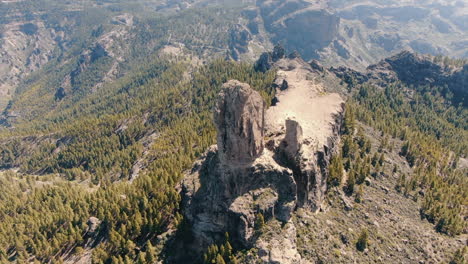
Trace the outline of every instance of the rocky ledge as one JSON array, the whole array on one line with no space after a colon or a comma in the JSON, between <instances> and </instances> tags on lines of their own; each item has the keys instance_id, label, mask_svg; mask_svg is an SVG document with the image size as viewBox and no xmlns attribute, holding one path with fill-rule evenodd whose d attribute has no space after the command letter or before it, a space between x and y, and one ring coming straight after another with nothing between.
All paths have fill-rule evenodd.
<instances>
[{"instance_id":1,"label":"rocky ledge","mask_svg":"<svg viewBox=\"0 0 468 264\"><path fill-rule=\"evenodd\" d=\"M326 190L327 166L338 144L344 104L338 94L321 94L319 87L308 82L302 82L313 70L299 58L292 59L282 57L274 59L280 69L282 64L286 65L283 69L278 71L278 82L285 84L278 87L277 105L267 110L261 96L247 84L232 80L223 85L214 112L214 121L218 132L217 145L211 147L194 165L181 184L182 204L183 213L194 238L184 247L189 255L200 255L209 245L219 243L228 231L233 247L240 249L256 248L258 253L255 257L263 263L289 263L300 262L301 258L296 248L296 230L291 218L294 211L300 207L311 209L315 211L319 210ZM276 239L270 239L263 237L256 224L259 217L280 223L285 229ZM306 102L300 99L295 107L291 107L297 96L305 97ZM314 115L309 112L321 109L320 114ZM323 126L319 132L315 131L316 126ZM314 117L321 120L307 120Z\"/></svg>"}]
</instances>

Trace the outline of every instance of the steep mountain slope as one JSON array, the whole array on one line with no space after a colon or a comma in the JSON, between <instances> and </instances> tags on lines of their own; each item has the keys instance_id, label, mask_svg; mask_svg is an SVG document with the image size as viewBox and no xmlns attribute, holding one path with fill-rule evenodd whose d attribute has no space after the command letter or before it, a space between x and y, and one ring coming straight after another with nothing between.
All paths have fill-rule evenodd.
<instances>
[{"instance_id":1,"label":"steep mountain slope","mask_svg":"<svg viewBox=\"0 0 468 264\"><path fill-rule=\"evenodd\" d=\"M305 59L322 59L327 66L344 64L353 68L362 68L396 52L403 50L408 50L435 55L440 54L461 57L467 57L467 29L462 21L466 21L468 11L466 3L459 1L324 1L258 1L259 16L268 32L272 35L272 41L284 43L286 49L299 51Z\"/></svg>"},{"instance_id":2,"label":"steep mountain slope","mask_svg":"<svg viewBox=\"0 0 468 264\"><path fill-rule=\"evenodd\" d=\"M164 244L156 237L177 226L181 219L177 212L179 198L174 185L180 180L182 171L188 168L195 157L213 143L213 130L209 113L213 103L212 99L222 83L229 79L235 78L251 83L270 101L270 86L272 79L271 73L256 73L252 66L216 61L195 71L187 80L179 80L185 69L181 64L166 62L165 68L151 67L145 72L138 72L112 89L115 93L98 94L95 98L80 102L79 117L73 116L78 110L63 113L62 119L57 119L56 125L49 125L46 132L39 130L27 131L17 128L18 134L3 134L1 156L3 168L14 168L20 166L19 173L11 173L2 186L7 189L4 207L1 211L0 242L1 246L0 257L2 261L24 261L28 259L44 262L73 258L73 254L89 256L92 252L93 262L106 262L118 259L135 259L137 254L157 259ZM95 232L89 233L87 222L92 217L98 218L99 224ZM15 236L3 231L15 229ZM154 61L155 65L163 66L163 61ZM31 204L26 211L21 209L26 204ZM10 188L16 182L20 184L18 188ZM154 242L158 250L149 244ZM64 199L70 202L61 203Z\"/></svg>"},{"instance_id":3,"label":"steep mountain slope","mask_svg":"<svg viewBox=\"0 0 468 264\"><path fill-rule=\"evenodd\" d=\"M0 110L0 243L0 263L171 263L178 262L233 263L386 263L394 261L405 263L463 262L467 249L467 160L468 146L466 97L468 68L466 60L403 52L376 63L378 59L404 49L466 58L466 3L459 1L326 1L292 0L281 1L187 0L117 0L107 1L9 0L0 2ZM230 80L240 81L227 86L236 88L218 98L222 85ZM279 46L266 53L278 41L292 51L291 55ZM218 109L213 123L212 108ZM218 138L219 147L211 147Z\"/></svg>"},{"instance_id":4,"label":"steep mountain slope","mask_svg":"<svg viewBox=\"0 0 468 264\"><path fill-rule=\"evenodd\" d=\"M275 83L288 83L287 87L280 86L282 91L276 93L275 105L265 111L261 96L251 91L248 85L232 80L224 85L218 99L214 114L214 119L218 134L217 147L213 146L188 174L182 184L182 198L183 210L187 223L193 231L194 241L185 246L188 256L197 259L209 245L223 240L225 232L229 232L230 242L237 248L257 248L264 255L275 254L283 250L283 256L276 256L279 263L291 263L300 261L301 257L296 250L295 239L288 240L296 235L295 228L290 220L294 210L298 207L318 211L321 207L326 189L327 167L339 144L339 134L343 116L343 101L337 93L326 94L320 83L313 84L317 73L300 58L289 60L283 54L273 66L280 69ZM260 213L265 220L275 219L292 225L285 235L274 240L259 240L256 219ZM315 105L308 112L303 109L307 104ZM263 261L274 262L259 254ZM301 101L298 95L303 96L305 100ZM181 264L189 259L182 259Z\"/></svg>"},{"instance_id":5,"label":"steep mountain slope","mask_svg":"<svg viewBox=\"0 0 468 264\"><path fill-rule=\"evenodd\" d=\"M272 44L281 43L289 50L296 50L307 60L320 58L327 66L340 65L361 69L400 50L408 50L436 55L467 57L467 29L465 24L468 13L466 4L461 1L372 1L314 1L298 0L276 1L211 1L207 0L179 1L117 1L103 3L91 0L75 3L50 0L36 1L4 1L1 7L2 19L1 51L3 55L0 93L3 95L0 104L0 110L6 106L17 90L44 90L37 88L53 81L48 94L54 92L59 99L80 90L80 94L99 88L102 84L124 74L135 63L160 50L171 53L200 56L202 60L215 56L228 56L236 60L254 61L263 52L272 48ZM6 114L13 117L31 114L13 111ZM29 95L42 98L45 90ZM47 65L45 69L25 80L32 72L42 69ZM61 73L54 73L49 69L62 68Z\"/></svg>"},{"instance_id":6,"label":"steep mountain slope","mask_svg":"<svg viewBox=\"0 0 468 264\"><path fill-rule=\"evenodd\" d=\"M400 81L409 86L433 86L442 87L447 90L443 93L450 91L453 95L452 99L455 104L461 103L466 106L467 103L466 98L468 94L467 83L467 59L460 59L452 60L448 58L436 57L428 55L421 55L405 51L381 61L377 64L369 66L365 72L360 73L345 67L332 68L331 70L350 84L369 82L379 85L383 85L394 82Z\"/></svg>"},{"instance_id":7,"label":"steep mountain slope","mask_svg":"<svg viewBox=\"0 0 468 264\"><path fill-rule=\"evenodd\" d=\"M1 49L4 54L1 93L5 95L2 99L1 111L11 99L5 115L13 120L22 118L30 120L56 108L58 104L69 105L109 83L142 64L149 63L153 55L159 52L172 56L191 56L195 64L199 56L202 61L225 55L228 50L229 42L228 32L240 12L239 4L231 4L229 9L222 9L219 5L199 6L171 12L160 8L164 1L136 1L131 3L119 2L103 4L95 1L88 1L77 3L65 3L53 0L9 2L2 5L0 12L4 14ZM48 108L38 109L38 101L46 101Z\"/></svg>"},{"instance_id":8,"label":"steep mountain slope","mask_svg":"<svg viewBox=\"0 0 468 264\"><path fill-rule=\"evenodd\" d=\"M233 258L244 264L259 260L269 263L276 261L285 262L301 259L304 263L321 261L348 262L353 260L370 263L397 259L422 261L449 260L466 241L465 209L461 206L466 200L466 169L461 161L466 158L466 108L452 104L453 95L433 84L425 87L380 81L356 81L338 73L343 82L316 62L308 64L293 54L287 58L278 47L273 54L267 54L255 67L220 61L189 72L187 79L180 79L192 66L183 62L173 62L161 59L99 91L54 118L54 123L43 121L41 130L18 126L3 136L1 147L1 163L4 168L20 167L20 173L6 173L3 196L13 203L3 204L1 230L9 230L19 224L30 228L16 228L15 237L3 231L1 259L11 261L28 259L42 261L62 258L69 261L86 260L119 262L137 260L151 262L159 258L171 262L172 257L181 255L177 243L190 241L190 222L182 219L176 185L195 157L199 156L215 139L209 112L222 83L234 78L249 83L262 93L263 100L273 103L272 110L295 99L294 89L310 89L317 98L325 98L338 91L343 97L353 93L344 120L342 146L331 140L323 151L329 155L325 163L307 160L310 155L293 159L301 163L288 163L287 154L302 142L301 154L315 148L314 139L300 139L301 129L293 122L286 122L286 134L273 133L265 144L265 153L279 152L271 163L285 168L290 179L304 187L308 181L310 189L298 189L292 204L284 208L292 208L284 226L269 214L275 195L257 196L253 191L254 204L266 204L265 211L256 211L244 206L249 196L242 196L232 209L240 215L248 215L245 234L251 234L248 244L239 243L237 233L230 233L222 248L231 248L223 261ZM361 228L372 232L365 241L370 241L363 253L354 247ZM205 261L219 257L220 247L209 246ZM313 244L310 240L336 238L339 231L342 244L335 239L333 244ZM223 243L221 228L217 236L203 245ZM315 116L298 116L298 121L316 123ZM281 69L262 72L265 61ZM388 221L379 219L387 209L392 215ZM320 204L318 215L311 214L312 204ZM394 62L391 77L402 69ZM320 165L307 174L309 162ZM267 159L260 159L257 168L264 166ZM272 97L272 87L279 90L276 98ZM276 191L280 192L287 184L280 184ZM70 201L60 206L57 202L64 199ZM111 183L131 178L132 182ZM355 124L354 117L367 125ZM34 241L50 241L39 245ZM310 132L305 124L304 135ZM369 76L379 76L377 70ZM418 247L430 243L424 250ZM371 66L369 72L380 67ZM27 210L23 210L25 204L30 204ZM340 152L330 151L339 147ZM421 215L414 214L419 208ZM266 175L260 170L258 176Z\"/></svg>"}]
</instances>

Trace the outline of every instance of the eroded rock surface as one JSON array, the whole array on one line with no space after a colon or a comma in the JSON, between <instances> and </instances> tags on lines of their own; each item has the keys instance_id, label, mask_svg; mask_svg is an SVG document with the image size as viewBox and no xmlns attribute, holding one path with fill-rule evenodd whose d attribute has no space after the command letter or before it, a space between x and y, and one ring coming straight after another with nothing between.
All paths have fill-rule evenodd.
<instances>
[{"instance_id":1,"label":"eroded rock surface","mask_svg":"<svg viewBox=\"0 0 468 264\"><path fill-rule=\"evenodd\" d=\"M266 134L274 143L268 143L279 146L276 150L276 160L284 166L290 168L293 172L297 186L298 206L308 208L314 211L319 210L326 190L326 179L328 175L327 168L332 155L336 152L339 141L339 134L344 111L343 106L344 102L338 93L326 93L322 83L316 80L317 70L300 58L294 59L281 59L275 65L278 69L276 82L288 82L288 88L283 90L279 87L276 94L277 104L266 111Z\"/></svg>"},{"instance_id":2,"label":"eroded rock surface","mask_svg":"<svg viewBox=\"0 0 468 264\"><path fill-rule=\"evenodd\" d=\"M273 159L274 153L264 149L264 111L265 105L261 96L248 85L235 81L230 81L223 86L214 113L214 121L218 131L218 146L212 146L208 151L194 166L192 170L185 178L182 184L183 207L186 218L190 224L195 241L188 246L195 253L202 251L209 245L214 244L223 239L225 232L229 232L233 245L242 248L249 248L253 246L256 239L255 230L255 220L259 213L263 215L268 219L274 218L282 222L288 222L296 205L296 184L291 170L281 166Z\"/></svg>"},{"instance_id":3,"label":"eroded rock surface","mask_svg":"<svg viewBox=\"0 0 468 264\"><path fill-rule=\"evenodd\" d=\"M363 72L359 72L346 67L331 68L331 71L350 85L361 84L368 81L381 86L385 86L391 83L400 81L408 86L413 86L430 85L443 87L445 86L453 92L457 101L467 105L466 99L468 91L465 87L468 87L468 65L459 66L447 65L441 61L436 61L435 57L413 53L408 51L403 51L393 56L380 61L379 63L371 65Z\"/></svg>"},{"instance_id":4,"label":"eroded rock surface","mask_svg":"<svg viewBox=\"0 0 468 264\"><path fill-rule=\"evenodd\" d=\"M224 234L228 231L232 245L238 249L256 248L258 252L256 259L262 263L304 263L296 248L296 229L290 218L298 206L316 211L320 208L326 190L327 166L338 144L343 108L343 102L339 94L327 94L320 85L314 82L314 75L318 73L298 56L286 57L283 49L276 48L274 52L266 54L262 58L268 58L268 68L278 68L277 89L277 104L266 111L262 97L248 85L232 80L223 85L214 112L214 121L218 132L217 145L210 148L205 155L198 160L182 182L183 211L193 236L193 241L184 246L189 256L200 255L208 246L218 243L224 239ZM260 213L269 222L277 223L282 227L270 233L276 237L269 237L262 232L258 232L255 223Z\"/></svg>"},{"instance_id":5,"label":"eroded rock surface","mask_svg":"<svg viewBox=\"0 0 468 264\"><path fill-rule=\"evenodd\" d=\"M214 112L214 119L218 134L217 135L218 151L220 160L226 165L244 164L252 162L262 153L264 146L263 138L264 136L264 120L265 104L259 93L251 89L249 85L233 80L232 80L223 85L223 89L220 94Z\"/></svg>"}]
</instances>

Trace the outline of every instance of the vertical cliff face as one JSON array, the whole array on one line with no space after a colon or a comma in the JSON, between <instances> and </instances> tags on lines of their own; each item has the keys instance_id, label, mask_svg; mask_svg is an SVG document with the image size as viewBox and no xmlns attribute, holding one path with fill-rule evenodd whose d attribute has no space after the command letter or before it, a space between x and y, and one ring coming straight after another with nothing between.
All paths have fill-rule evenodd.
<instances>
[{"instance_id":1,"label":"vertical cliff face","mask_svg":"<svg viewBox=\"0 0 468 264\"><path fill-rule=\"evenodd\" d=\"M234 80L232 80L223 85L223 89L219 96L214 113L214 119L217 130L217 142L219 157L224 164L233 165L239 163L243 164L250 163L260 156L263 151L264 145L263 141L264 133L264 120L265 104L261 96L247 85Z\"/></svg>"},{"instance_id":2,"label":"vertical cliff face","mask_svg":"<svg viewBox=\"0 0 468 264\"><path fill-rule=\"evenodd\" d=\"M297 263L302 260L296 248L296 230L290 219L295 210L300 207L316 211L320 208L326 189L327 167L339 141L339 134L343 109L341 97L336 94L326 94L320 86L310 79L314 77L312 68L300 58L288 59L282 54L275 54L274 67L278 67L278 82L277 104L266 111L262 97L247 84L232 80L223 85L214 112L214 121L218 132L217 145L210 148L205 155L198 160L182 182L183 211L192 233L194 240L186 245L189 254L198 255L210 245L223 240L225 232L229 233L233 245L237 248L256 248L259 253L256 257L264 263ZM274 239L268 239L256 230L255 222L260 213L266 220L281 223L285 230Z\"/></svg>"},{"instance_id":3,"label":"vertical cliff face","mask_svg":"<svg viewBox=\"0 0 468 264\"><path fill-rule=\"evenodd\" d=\"M343 101L339 94L325 92L324 86L317 78L317 71L299 57L288 56L280 59L272 65L278 69L276 82L278 88L275 100L275 105L266 112L266 134L270 139L269 145L278 145L276 152L276 160L281 164L293 170L297 186L298 206L307 208L315 211L319 210L326 190L327 169L330 158L336 151L339 140L340 127L343 116ZM283 89L283 83L287 83L287 88Z\"/></svg>"},{"instance_id":4,"label":"vertical cliff face","mask_svg":"<svg viewBox=\"0 0 468 264\"><path fill-rule=\"evenodd\" d=\"M218 145L211 147L208 151L194 166L191 172L187 174L182 184L183 207L185 216L190 225L195 241L189 247L193 253L199 253L207 247L222 240L226 231L230 234L233 244L238 247L249 248L253 246L256 239L254 230L256 215L263 214L267 219L274 218L284 222L288 221L296 205L296 186L291 170L277 164L273 158L273 153L264 148L264 109L265 105L259 93L251 89L249 85L234 81L230 81L223 86L215 108L214 119L218 132Z\"/></svg>"}]
</instances>

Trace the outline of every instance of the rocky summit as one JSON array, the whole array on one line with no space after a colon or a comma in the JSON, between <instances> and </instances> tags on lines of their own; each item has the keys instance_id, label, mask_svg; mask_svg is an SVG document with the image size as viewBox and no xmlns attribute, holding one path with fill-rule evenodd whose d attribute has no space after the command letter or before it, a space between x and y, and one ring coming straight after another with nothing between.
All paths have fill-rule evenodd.
<instances>
[{"instance_id":1,"label":"rocky summit","mask_svg":"<svg viewBox=\"0 0 468 264\"><path fill-rule=\"evenodd\" d=\"M299 58L289 59L282 56L275 58L275 67L281 67L281 63L288 65L278 77L277 82L288 83L287 87L278 86L278 104L266 110L262 97L247 84L232 79L224 84L218 98L214 111L214 122L217 129L217 145L213 146L198 160L182 182L183 211L192 233L193 239L186 248L190 249L189 255L197 255L209 246L223 240L226 232L230 235L231 241L236 248L256 248L259 252L258 257L265 263L292 263L302 260L296 248L296 229L291 220L292 212L301 207L315 211L319 210L326 190L327 167L338 143L343 109L339 95L322 95L321 99L318 93L319 87L306 81L306 73L313 73L311 67ZM267 220L274 219L288 227L286 233L274 239L264 239L258 231L258 217ZM320 131L313 131L311 123L322 121L310 119L316 118L298 110L306 103L297 98L300 94L307 95L306 101L313 105L312 110L325 107L320 114L328 124ZM295 99L297 104L297 108L288 108L289 113L284 113L283 105L291 105ZM333 108L327 108L322 100L328 96L336 100L325 100L326 104L332 104Z\"/></svg>"},{"instance_id":2,"label":"rocky summit","mask_svg":"<svg viewBox=\"0 0 468 264\"><path fill-rule=\"evenodd\" d=\"M187 175L182 184L182 190L184 213L192 228L193 235L196 242L191 245L194 251L200 251L208 246L221 240L226 232L230 233L234 243L241 247L252 247L255 241L254 231L256 216L260 213L269 218L273 217L284 222L289 221L290 215L296 204L296 186L291 170L277 164L273 158L273 153L264 148L264 110L265 104L258 93L251 89L249 85L232 80L223 85L215 110L215 122L218 132L218 146L212 146L202 158L196 162L193 168Z\"/></svg>"}]
</instances>

